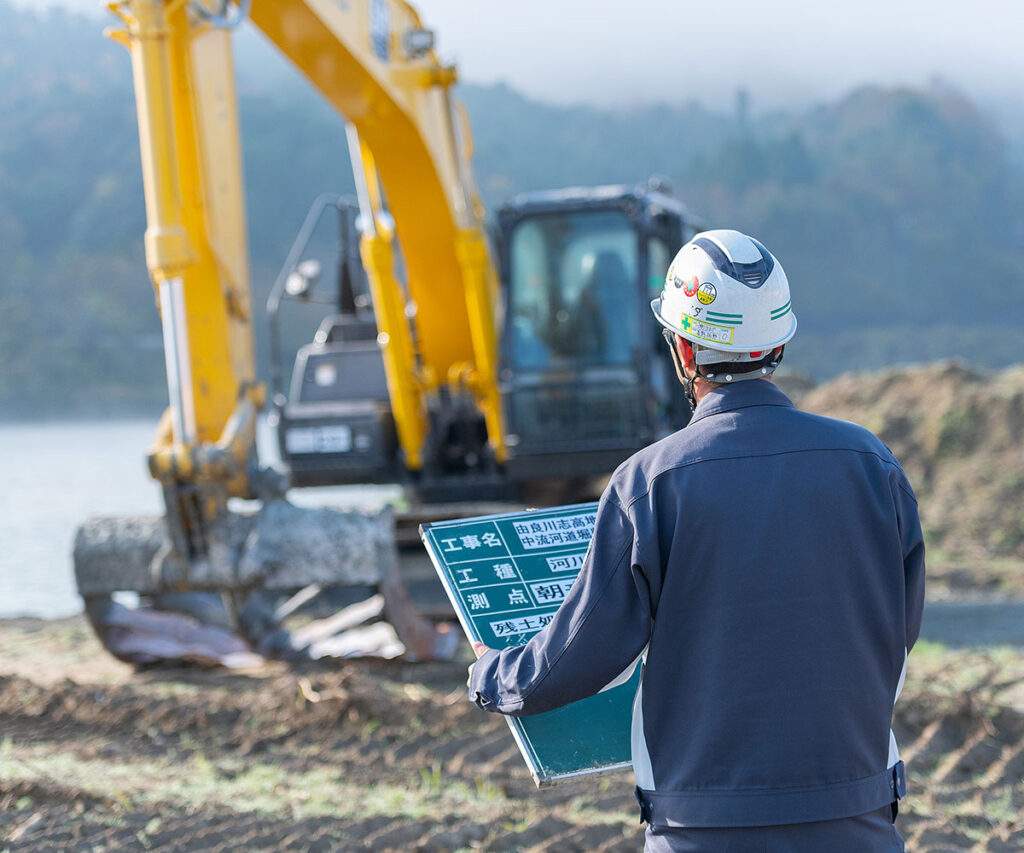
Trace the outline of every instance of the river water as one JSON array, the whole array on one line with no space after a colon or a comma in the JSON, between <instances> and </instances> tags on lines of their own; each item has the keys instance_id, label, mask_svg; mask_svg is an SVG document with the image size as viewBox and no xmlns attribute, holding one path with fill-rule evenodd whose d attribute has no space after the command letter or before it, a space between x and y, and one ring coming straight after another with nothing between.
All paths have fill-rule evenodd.
<instances>
[{"instance_id":1,"label":"river water","mask_svg":"<svg viewBox=\"0 0 1024 853\"><path fill-rule=\"evenodd\" d=\"M23 616L58 617L78 613L82 608L74 584L71 554L75 530L89 516L162 514L162 498L158 487L148 474L144 456L156 429L155 419L11 424L0 423L0 617ZM290 497L298 504L378 505L397 495L397 490L377 487L309 489ZM262 423L257 437L261 459L270 464L278 460L270 430Z\"/></svg>"},{"instance_id":2,"label":"river water","mask_svg":"<svg viewBox=\"0 0 1024 853\"><path fill-rule=\"evenodd\" d=\"M146 472L144 454L155 430L155 421L136 420L75 423L0 424L0 616L27 615L50 617L67 615L81 610L72 575L71 551L75 528L90 515L155 514L161 510L161 493Z\"/></svg>"}]
</instances>

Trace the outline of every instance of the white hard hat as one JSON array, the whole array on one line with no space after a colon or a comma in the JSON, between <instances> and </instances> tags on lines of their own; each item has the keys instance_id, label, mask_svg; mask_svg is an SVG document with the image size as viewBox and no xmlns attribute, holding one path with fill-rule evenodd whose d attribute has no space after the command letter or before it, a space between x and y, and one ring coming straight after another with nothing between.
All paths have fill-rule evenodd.
<instances>
[{"instance_id":1,"label":"white hard hat","mask_svg":"<svg viewBox=\"0 0 1024 853\"><path fill-rule=\"evenodd\" d=\"M788 281L782 266L760 242L735 230L713 230L699 233L679 251L669 268L662 294L650 303L660 325L705 349L724 354L717 360L713 353L702 352L698 363L755 359L790 340L796 332L797 322L792 310Z\"/></svg>"}]
</instances>

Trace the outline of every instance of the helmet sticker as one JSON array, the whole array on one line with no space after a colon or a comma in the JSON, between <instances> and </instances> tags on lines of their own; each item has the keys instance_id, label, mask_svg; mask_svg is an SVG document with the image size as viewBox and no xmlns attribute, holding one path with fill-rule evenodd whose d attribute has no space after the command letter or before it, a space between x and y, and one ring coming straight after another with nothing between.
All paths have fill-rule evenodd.
<instances>
[{"instance_id":1,"label":"helmet sticker","mask_svg":"<svg viewBox=\"0 0 1024 853\"><path fill-rule=\"evenodd\" d=\"M697 320L689 315L683 314L680 323L680 327L686 335L715 343L731 345L733 341L734 328L718 325Z\"/></svg>"},{"instance_id":2,"label":"helmet sticker","mask_svg":"<svg viewBox=\"0 0 1024 853\"><path fill-rule=\"evenodd\" d=\"M694 276L692 280L684 284L684 294L688 297L692 297L697 293L699 286L699 281L697 276Z\"/></svg>"},{"instance_id":3,"label":"helmet sticker","mask_svg":"<svg viewBox=\"0 0 1024 853\"><path fill-rule=\"evenodd\" d=\"M706 282L701 284L697 293L698 300L705 305L709 305L716 299L717 291L714 285L710 282Z\"/></svg>"}]
</instances>

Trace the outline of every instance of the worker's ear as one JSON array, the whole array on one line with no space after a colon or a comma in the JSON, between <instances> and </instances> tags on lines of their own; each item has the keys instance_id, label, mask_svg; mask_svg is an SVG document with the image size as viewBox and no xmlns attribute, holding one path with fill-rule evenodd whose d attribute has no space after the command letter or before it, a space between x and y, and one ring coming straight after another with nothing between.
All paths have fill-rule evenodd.
<instances>
[{"instance_id":1,"label":"worker's ear","mask_svg":"<svg viewBox=\"0 0 1024 853\"><path fill-rule=\"evenodd\" d=\"M695 360L692 346L689 341L677 335L675 339L678 354L684 370L688 373L696 370Z\"/></svg>"}]
</instances>

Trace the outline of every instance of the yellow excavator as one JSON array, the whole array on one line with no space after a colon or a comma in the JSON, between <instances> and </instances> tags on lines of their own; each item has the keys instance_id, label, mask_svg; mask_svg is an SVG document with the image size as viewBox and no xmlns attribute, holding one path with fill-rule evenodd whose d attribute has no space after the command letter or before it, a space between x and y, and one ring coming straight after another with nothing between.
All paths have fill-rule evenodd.
<instances>
[{"instance_id":1,"label":"yellow excavator","mask_svg":"<svg viewBox=\"0 0 1024 853\"><path fill-rule=\"evenodd\" d=\"M108 5L121 24L107 33L131 52L146 203L145 254L161 317L170 401L148 455L150 473L163 487L164 518L91 519L79 530L74 552L77 582L95 628L114 655L140 663L158 660L169 635L176 655L201 657L205 628L240 631L253 646L263 642L318 589L346 584L378 589L384 615L409 653L422 658L449 654L454 640L415 615L397 575L392 514L300 509L283 499L287 485L388 482L405 485L415 503L590 498L595 480L645 444L685 424L686 415L669 390L671 368L644 313L674 251L699 225L663 183L532 192L511 200L488 225L473 176L471 131L465 111L451 93L458 76L434 52L434 35L404 0L125 0ZM336 300L311 343L299 349L287 390L277 354L272 401L257 375L231 31L248 18L345 119L358 209L326 195L313 208L270 299L272 337L281 303L306 297L322 270L301 257L312 226L323 212L337 212L345 233ZM230 602L228 617L212 617L194 630L158 611L129 613L113 595L126 589L164 608L197 591ZM286 473L260 466L254 446L257 419L271 401ZM352 622L345 610L312 633L321 639ZM259 499L258 511L229 510L229 498ZM213 656L222 662L246 649L229 643ZM289 640L293 654L311 648Z\"/></svg>"}]
</instances>

